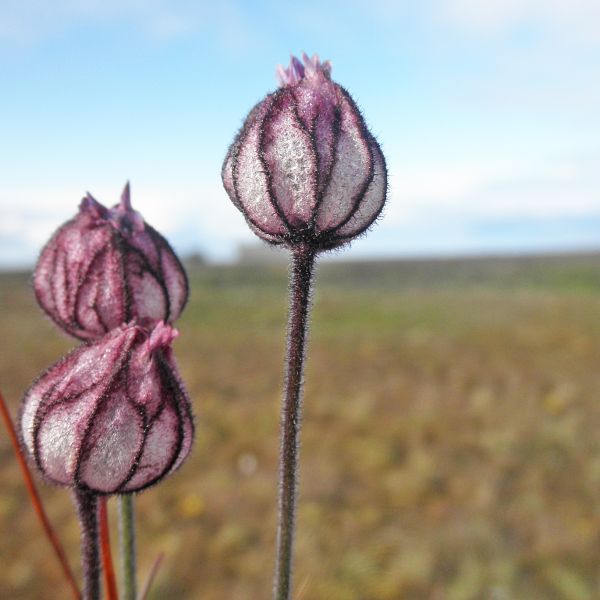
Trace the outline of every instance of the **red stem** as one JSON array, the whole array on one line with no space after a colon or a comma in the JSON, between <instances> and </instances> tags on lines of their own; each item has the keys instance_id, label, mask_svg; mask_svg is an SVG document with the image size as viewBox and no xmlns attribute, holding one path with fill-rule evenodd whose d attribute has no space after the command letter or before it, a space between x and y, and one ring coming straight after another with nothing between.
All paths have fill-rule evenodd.
<instances>
[{"instance_id":1,"label":"red stem","mask_svg":"<svg viewBox=\"0 0 600 600\"><path fill-rule=\"evenodd\" d=\"M74 597L78 600L81 598L81 594L69 564L64 550L53 527L50 522L45 511L40 497L38 493L22 450L14 425L3 396L0 391L0 411L10 439L13 449L20 467L31 502L36 513L41 522L47 537L50 542L59 561Z\"/></svg>"},{"instance_id":2,"label":"red stem","mask_svg":"<svg viewBox=\"0 0 600 600\"><path fill-rule=\"evenodd\" d=\"M101 545L102 560L104 569L104 576L107 598L107 600L118 600L118 595L114 567L112 558L108 517L107 504L107 497L103 496L99 498L100 541Z\"/></svg>"}]
</instances>

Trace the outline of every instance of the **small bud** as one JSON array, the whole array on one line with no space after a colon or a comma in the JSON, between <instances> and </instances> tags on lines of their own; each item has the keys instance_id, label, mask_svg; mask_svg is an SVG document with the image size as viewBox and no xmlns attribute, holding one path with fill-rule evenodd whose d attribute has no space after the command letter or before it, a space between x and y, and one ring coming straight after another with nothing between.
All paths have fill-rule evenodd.
<instances>
[{"instance_id":1,"label":"small bud","mask_svg":"<svg viewBox=\"0 0 600 600\"><path fill-rule=\"evenodd\" d=\"M172 322L180 315L187 300L188 284L184 269L167 241L155 230L131 207L129 184L126 184L120 203L109 210L88 194L81 202L78 215L60 228L43 249L34 272L34 289L39 303L46 312L63 330L77 338L87 340L97 339L115 327L135 319L141 324L150 327L159 321Z\"/></svg>"},{"instance_id":2,"label":"small bud","mask_svg":"<svg viewBox=\"0 0 600 600\"><path fill-rule=\"evenodd\" d=\"M293 56L288 70L278 66L277 72L281 87L254 107L229 150L223 166L222 175L224 186L234 204L242 212L253 231L268 242L293 248L300 244L305 244L317 251L337 247L366 231L381 212L386 198L387 180L385 160L378 144L367 128L361 114L347 91L330 79L331 67L329 62L320 63L317 55L310 58L304 54L303 63Z\"/></svg>"},{"instance_id":3,"label":"small bud","mask_svg":"<svg viewBox=\"0 0 600 600\"><path fill-rule=\"evenodd\" d=\"M138 491L155 483L179 467L188 454L193 440L193 424L189 399L177 372L170 345L177 332L169 325L158 323L151 333L136 325L124 325L114 330L95 343L82 345L56 363L37 380L25 395L21 415L21 433L26 448L43 474L52 482L98 493L124 493Z\"/></svg>"}]
</instances>

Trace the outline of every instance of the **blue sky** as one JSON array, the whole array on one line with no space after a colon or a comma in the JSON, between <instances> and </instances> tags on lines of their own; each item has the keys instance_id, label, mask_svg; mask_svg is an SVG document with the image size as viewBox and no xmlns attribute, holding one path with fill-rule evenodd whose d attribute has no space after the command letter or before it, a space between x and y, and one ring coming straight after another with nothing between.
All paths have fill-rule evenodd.
<instances>
[{"instance_id":1,"label":"blue sky","mask_svg":"<svg viewBox=\"0 0 600 600\"><path fill-rule=\"evenodd\" d=\"M50 233L73 213L86 190L108 205L116 202L125 180L131 179L134 206L182 252L199 250L214 260L231 260L238 244L253 237L221 188L220 166L228 145L251 105L275 87L274 66L288 61L290 52L316 52L333 62L333 77L351 92L384 148L390 173L390 194L385 216L375 229L341 256L348 258L600 248L600 28L600 4L595 0L426 0L419 2L375 0L279 2L124 0L1 0L0 5L0 266L29 265Z\"/></svg>"}]
</instances>

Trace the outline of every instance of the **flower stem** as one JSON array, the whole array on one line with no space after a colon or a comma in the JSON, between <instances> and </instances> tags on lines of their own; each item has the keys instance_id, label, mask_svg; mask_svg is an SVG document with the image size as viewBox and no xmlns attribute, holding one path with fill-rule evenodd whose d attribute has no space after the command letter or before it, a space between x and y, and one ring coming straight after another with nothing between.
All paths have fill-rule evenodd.
<instances>
[{"instance_id":1,"label":"flower stem","mask_svg":"<svg viewBox=\"0 0 600 600\"><path fill-rule=\"evenodd\" d=\"M81 556L84 578L83 600L100 600L100 580L101 568L99 544L98 509L98 496L91 492L76 489L74 492L81 529Z\"/></svg>"},{"instance_id":2,"label":"flower stem","mask_svg":"<svg viewBox=\"0 0 600 600\"><path fill-rule=\"evenodd\" d=\"M312 276L315 258L314 250L301 246L293 251L290 275L288 326L285 385L281 415L279 506L275 573L273 595L273 600L289 600L292 586L292 570L297 488L298 484L298 456L301 425L303 370L310 304Z\"/></svg>"},{"instance_id":3,"label":"flower stem","mask_svg":"<svg viewBox=\"0 0 600 600\"><path fill-rule=\"evenodd\" d=\"M0 413L3 419L16 457L20 467L31 502L38 517L60 563L73 595L76 600L80 598L80 592L64 550L52 525L46 513L29 469L24 455L11 417L1 392L0 393Z\"/></svg>"},{"instance_id":4,"label":"flower stem","mask_svg":"<svg viewBox=\"0 0 600 600\"><path fill-rule=\"evenodd\" d=\"M123 600L135 600L137 592L136 571L136 550L135 525L134 496L131 494L126 494L119 497L119 535L121 559L123 596Z\"/></svg>"},{"instance_id":5,"label":"flower stem","mask_svg":"<svg viewBox=\"0 0 600 600\"><path fill-rule=\"evenodd\" d=\"M105 495L99 498L99 515L100 539L104 577L107 600L118 600L118 595L110 542L110 530L107 505L108 499Z\"/></svg>"}]
</instances>

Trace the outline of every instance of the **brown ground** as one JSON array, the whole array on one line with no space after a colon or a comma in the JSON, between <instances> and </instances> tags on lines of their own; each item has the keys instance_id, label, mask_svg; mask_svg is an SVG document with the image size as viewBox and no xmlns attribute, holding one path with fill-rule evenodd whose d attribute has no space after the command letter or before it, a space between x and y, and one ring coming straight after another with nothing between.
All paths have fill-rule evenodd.
<instances>
[{"instance_id":1,"label":"brown ground","mask_svg":"<svg viewBox=\"0 0 600 600\"><path fill-rule=\"evenodd\" d=\"M323 266L318 279L307 375L295 598L305 600L429 600L600 599L600 256L566 259L434 262ZM140 576L144 578L157 553L166 553L151 599L268 600L273 561L279 394L284 345L285 277L278 268L201 268L194 271L192 300L181 322L175 351L194 403L199 435L192 456L177 474L138 498ZM0 433L0 513L0 599L68 599L68 591L25 496L20 476L5 435ZM21 394L38 373L74 345L41 316L24 276L0 275L0 384L15 415ZM41 486L48 510L76 566L78 531L68 491Z\"/></svg>"}]
</instances>

